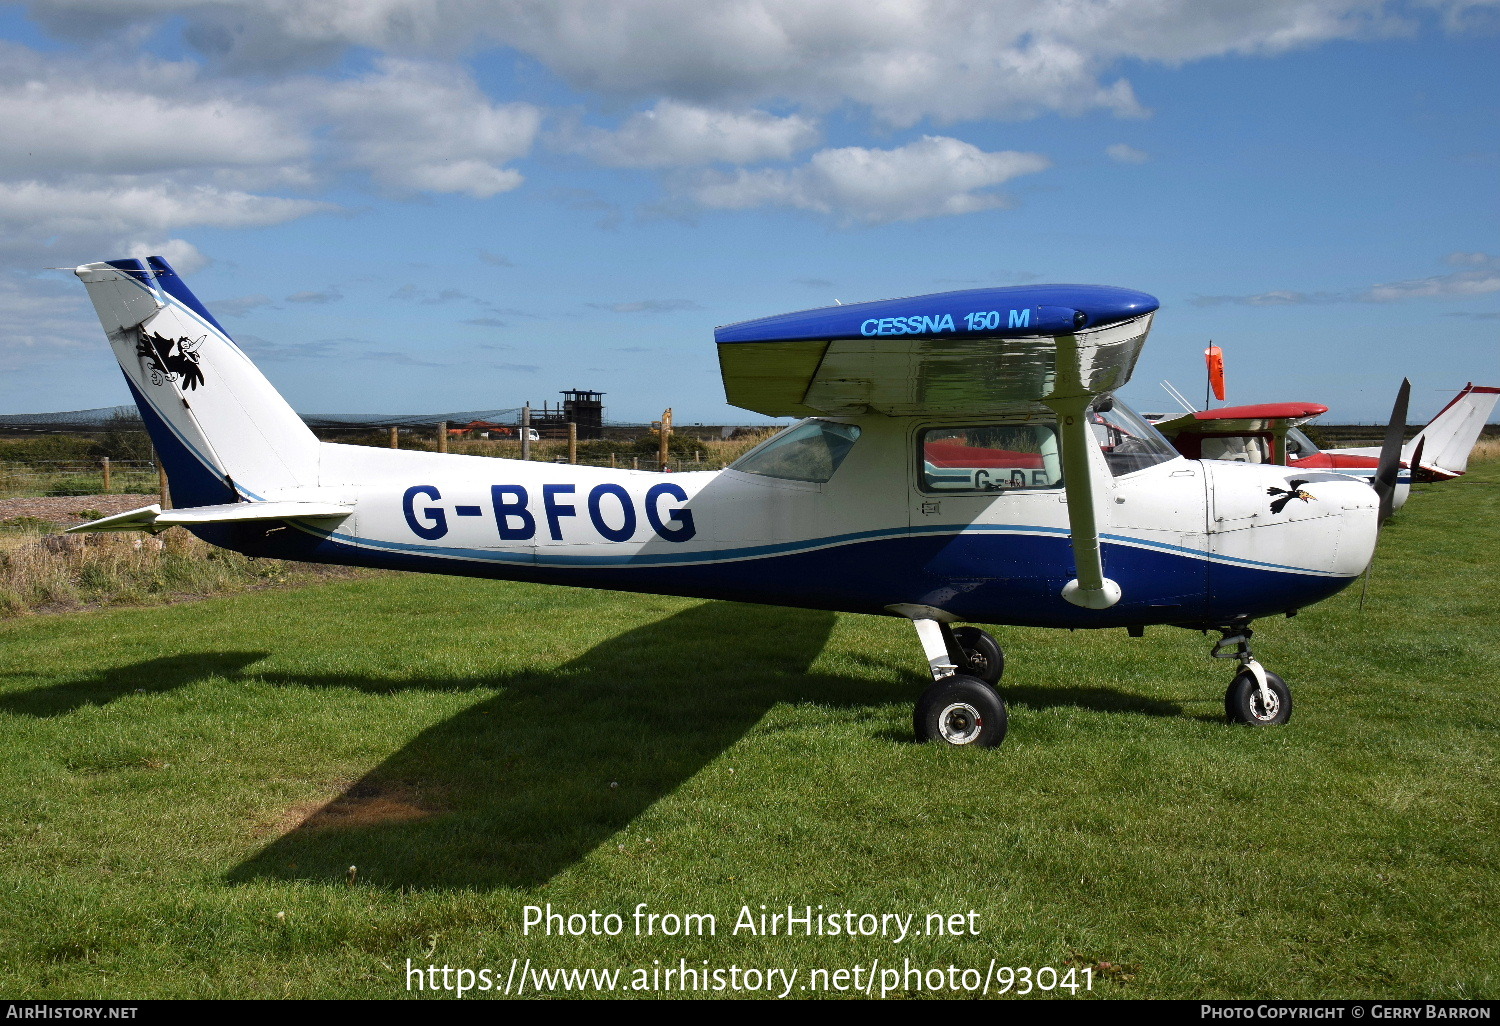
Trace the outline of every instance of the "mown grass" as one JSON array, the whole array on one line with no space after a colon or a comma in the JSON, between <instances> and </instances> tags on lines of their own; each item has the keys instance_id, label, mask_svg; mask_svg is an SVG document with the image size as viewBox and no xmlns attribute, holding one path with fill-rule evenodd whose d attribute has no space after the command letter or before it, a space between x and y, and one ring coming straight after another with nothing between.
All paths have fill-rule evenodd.
<instances>
[{"instance_id":1,"label":"mown grass","mask_svg":"<svg viewBox=\"0 0 1500 1026\"><path fill-rule=\"evenodd\" d=\"M1226 665L1206 660L1207 640L1186 632L1003 630L1012 733L999 751L957 751L910 744L910 708L923 683L918 645L900 620L415 576L391 576L166 607L71 614L0 624L0 991L13 997L404 996L405 962L507 970L514 956L551 968L700 964L834 969L872 963L1094 967L1095 997L1496 997L1499 629L1494 621L1500 464L1488 462L1457 482L1421 488L1387 529L1363 612L1357 586L1294 619L1262 623L1256 651L1293 685L1297 711L1289 727L1261 731L1222 723ZM979 912L979 936L873 939L731 936L735 913L764 903L867 912ZM522 906L551 903L558 910L710 912L720 917L716 938L522 936Z\"/></svg>"}]
</instances>

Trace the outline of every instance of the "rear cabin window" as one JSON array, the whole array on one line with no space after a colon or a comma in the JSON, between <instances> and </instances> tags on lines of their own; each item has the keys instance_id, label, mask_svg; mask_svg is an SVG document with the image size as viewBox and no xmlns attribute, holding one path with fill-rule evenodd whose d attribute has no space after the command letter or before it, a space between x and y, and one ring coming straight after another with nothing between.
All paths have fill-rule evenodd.
<instances>
[{"instance_id":1,"label":"rear cabin window","mask_svg":"<svg viewBox=\"0 0 1500 1026\"><path fill-rule=\"evenodd\" d=\"M1240 435L1236 436L1206 436L1202 438L1200 449L1202 459L1251 463L1259 464L1271 462L1270 437L1261 435Z\"/></svg>"},{"instance_id":2,"label":"rear cabin window","mask_svg":"<svg viewBox=\"0 0 1500 1026\"><path fill-rule=\"evenodd\" d=\"M922 488L926 491L952 493L980 493L1015 490L1056 488L1062 484L1062 465L1056 429L1052 423L1015 424L933 428L922 431L920 438Z\"/></svg>"},{"instance_id":3,"label":"rear cabin window","mask_svg":"<svg viewBox=\"0 0 1500 1026\"><path fill-rule=\"evenodd\" d=\"M802 482L825 483L831 478L860 435L860 428L852 425L820 420L809 420L791 428L752 450L733 464L730 469L761 476Z\"/></svg>"}]
</instances>

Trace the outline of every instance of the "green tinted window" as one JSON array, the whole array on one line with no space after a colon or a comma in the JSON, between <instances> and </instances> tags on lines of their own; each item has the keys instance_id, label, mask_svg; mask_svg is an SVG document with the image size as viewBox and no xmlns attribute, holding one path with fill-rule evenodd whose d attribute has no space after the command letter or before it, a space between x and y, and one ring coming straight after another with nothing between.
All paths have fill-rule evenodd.
<instances>
[{"instance_id":1,"label":"green tinted window","mask_svg":"<svg viewBox=\"0 0 1500 1026\"><path fill-rule=\"evenodd\" d=\"M810 420L790 428L748 453L733 464L731 469L746 473L775 478L816 483L826 482L830 479L859 436L861 430L856 426L818 420Z\"/></svg>"},{"instance_id":2,"label":"green tinted window","mask_svg":"<svg viewBox=\"0 0 1500 1026\"><path fill-rule=\"evenodd\" d=\"M920 442L922 457L922 486L925 491L946 492L989 492L1009 490L1055 488L1062 484L1062 468L1057 435L1053 423L1032 423L934 428L922 432Z\"/></svg>"}]
</instances>

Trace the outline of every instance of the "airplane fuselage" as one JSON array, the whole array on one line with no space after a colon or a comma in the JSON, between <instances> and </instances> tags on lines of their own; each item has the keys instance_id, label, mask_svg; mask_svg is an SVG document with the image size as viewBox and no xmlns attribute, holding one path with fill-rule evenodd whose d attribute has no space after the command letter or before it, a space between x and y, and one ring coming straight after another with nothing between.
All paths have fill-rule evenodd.
<instances>
[{"instance_id":1,"label":"airplane fuselage","mask_svg":"<svg viewBox=\"0 0 1500 1026\"><path fill-rule=\"evenodd\" d=\"M352 505L355 512L336 526L237 524L198 529L208 540L254 555L570 585L749 601L876 614L898 604L931 607L973 622L1058 627L1105 627L1164 623L1217 624L1292 610L1336 593L1364 568L1373 539L1341 513L1358 504L1373 506L1370 489L1335 475L1303 475L1310 498L1294 499L1272 514L1273 495L1288 485L1286 469L1175 459L1113 479L1100 461L1099 476L1110 483L1100 510L1106 568L1123 587L1123 601L1105 610L1083 609L1063 601L1058 591L1075 574L1063 488L957 494L924 491L915 456L918 431L943 422L925 418L832 418L862 431L833 477L822 483L768 477L736 470L664 474L329 444L322 446L319 488L298 495Z\"/></svg>"}]
</instances>

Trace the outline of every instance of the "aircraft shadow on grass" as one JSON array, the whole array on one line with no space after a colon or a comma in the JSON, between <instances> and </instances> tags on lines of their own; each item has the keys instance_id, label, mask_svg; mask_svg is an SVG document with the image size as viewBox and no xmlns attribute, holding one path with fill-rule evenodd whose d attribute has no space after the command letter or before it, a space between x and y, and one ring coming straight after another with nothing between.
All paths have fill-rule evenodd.
<instances>
[{"instance_id":1,"label":"aircraft shadow on grass","mask_svg":"<svg viewBox=\"0 0 1500 1026\"><path fill-rule=\"evenodd\" d=\"M0 697L0 710L48 718L139 693L166 692L212 675L233 679L242 675L282 687L349 689L384 695L415 689L449 692L498 688L501 693L423 731L327 804L292 818L290 829L228 874L229 880L342 880L349 866L358 866L361 883L405 889L528 887L545 882L573 865L718 758L780 702L804 702L839 708L908 707L924 679L903 666L892 681L891 667L856 654L855 666L870 666L870 676L810 672L836 621L832 613L708 601L601 642L578 657L549 671L483 677L415 676L395 680L352 675L315 675L255 670L265 652L194 653L169 656L115 668L79 680ZM1163 716L1182 715L1181 706L1108 689L1002 685L1009 701L1036 709L1062 705ZM911 741L907 732L881 732L881 739Z\"/></svg>"},{"instance_id":2,"label":"aircraft shadow on grass","mask_svg":"<svg viewBox=\"0 0 1500 1026\"><path fill-rule=\"evenodd\" d=\"M567 869L720 756L780 702L795 701L859 708L911 699L905 685L808 672L833 630L835 614L709 602L611 638L554 670L485 678L393 682L258 673L258 679L279 685L370 690L500 688L503 692L425 730L333 800L228 874L230 880L342 880L349 865L359 866L359 880L378 886L416 889L536 886Z\"/></svg>"},{"instance_id":3,"label":"aircraft shadow on grass","mask_svg":"<svg viewBox=\"0 0 1500 1026\"><path fill-rule=\"evenodd\" d=\"M90 706L101 706L132 695L166 693L211 676L237 677L249 666L267 657L268 652L215 652L172 655L103 670L91 676L31 690L10 692L0 696L0 712L43 718L63 716ZM24 675L0 675L17 679Z\"/></svg>"},{"instance_id":4,"label":"aircraft shadow on grass","mask_svg":"<svg viewBox=\"0 0 1500 1026\"><path fill-rule=\"evenodd\" d=\"M810 672L835 623L835 614L710 601L604 641L555 670L474 681L437 679L414 685L441 690L500 687L503 693L429 728L333 800L228 874L236 883L265 879L340 881L350 865L359 866L359 879L378 886L418 889L536 886L565 871L722 755L780 701L862 709L894 704L905 710L923 682L916 674L840 675ZM1016 699L1038 705L1065 704L1166 715L1180 714L1180 707L1107 690L1031 689ZM391 682L258 674L260 679L289 686L348 687L390 692Z\"/></svg>"}]
</instances>

